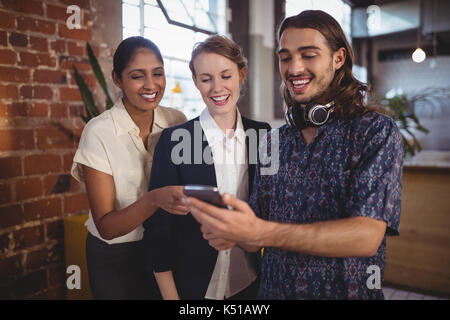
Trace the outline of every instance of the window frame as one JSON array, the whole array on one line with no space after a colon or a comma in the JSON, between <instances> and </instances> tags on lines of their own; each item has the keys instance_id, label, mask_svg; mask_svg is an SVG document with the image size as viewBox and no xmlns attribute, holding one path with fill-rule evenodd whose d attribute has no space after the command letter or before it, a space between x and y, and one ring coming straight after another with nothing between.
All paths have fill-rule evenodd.
<instances>
[{"instance_id":1,"label":"window frame","mask_svg":"<svg viewBox=\"0 0 450 320\"><path fill-rule=\"evenodd\" d=\"M176 108L184 112L188 119L195 117L202 111L205 106L203 99L198 91L191 92L191 85L186 84L192 82L191 74L188 66L189 60L187 57L177 56L172 52L165 50L161 51L165 64L167 83L165 93L160 103L161 105ZM198 27L171 20L161 0L154 0L150 2L145 0L133 1L122 0L122 9L125 5L135 7L139 9L139 18L140 16L139 30L125 26L124 21L122 21L122 38L125 39L125 34L145 36L152 32L159 32L162 30L156 26L150 26L145 24L145 8L148 6L160 9L166 20L167 24L189 30L192 34L195 43L196 33L201 41L202 35L207 36L219 33L209 31ZM220 23L211 21L211 25L217 28L220 34L228 32L228 0L220 0L223 1L219 7L221 10L224 5L223 17L220 13L217 16L224 19ZM182 93L183 103L181 107L172 104L174 95L173 90L177 84L183 88ZM180 64L186 65L188 69L183 68L184 71L189 71L188 73L172 71L175 64L179 69ZM208 18L212 19L211 14L206 11L202 5L203 11L208 14Z\"/></svg>"}]
</instances>

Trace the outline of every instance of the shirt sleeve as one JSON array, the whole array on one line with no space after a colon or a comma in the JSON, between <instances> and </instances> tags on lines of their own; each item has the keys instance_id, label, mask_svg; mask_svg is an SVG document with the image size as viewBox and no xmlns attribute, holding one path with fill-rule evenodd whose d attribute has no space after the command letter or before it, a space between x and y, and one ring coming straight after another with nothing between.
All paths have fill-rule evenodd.
<instances>
[{"instance_id":1,"label":"shirt sleeve","mask_svg":"<svg viewBox=\"0 0 450 320\"><path fill-rule=\"evenodd\" d=\"M183 123L187 121L187 119L183 112L176 110L178 111L175 115L174 120L172 122L171 126L175 126Z\"/></svg>"},{"instance_id":2,"label":"shirt sleeve","mask_svg":"<svg viewBox=\"0 0 450 320\"><path fill-rule=\"evenodd\" d=\"M366 137L361 156L354 169L349 192L349 200L347 204L347 209L351 217L360 216L368 217L387 222L387 235L398 235L400 219L402 186L403 144L403 140L398 128L392 119L386 117L384 121L373 121L366 133Z\"/></svg>"},{"instance_id":3,"label":"shirt sleeve","mask_svg":"<svg viewBox=\"0 0 450 320\"><path fill-rule=\"evenodd\" d=\"M84 165L107 174L112 175L112 170L107 153L106 147L102 138L98 133L95 126L90 123L88 123L84 129L80 140L79 145L74 157L71 172L72 176L77 180L81 182L83 181L82 169L81 165Z\"/></svg>"},{"instance_id":4,"label":"shirt sleeve","mask_svg":"<svg viewBox=\"0 0 450 320\"><path fill-rule=\"evenodd\" d=\"M178 216L173 215L162 209L158 209L154 214L143 223L145 229L144 236L144 245L146 246L147 262L147 267L151 270L157 272L162 272L172 270L172 255L176 252L175 248L176 242L175 243L176 232L175 230ZM149 191L166 186L173 185L180 185L176 166L170 159L171 150L170 143L170 135L167 130L163 131L155 149L149 187Z\"/></svg>"}]
</instances>

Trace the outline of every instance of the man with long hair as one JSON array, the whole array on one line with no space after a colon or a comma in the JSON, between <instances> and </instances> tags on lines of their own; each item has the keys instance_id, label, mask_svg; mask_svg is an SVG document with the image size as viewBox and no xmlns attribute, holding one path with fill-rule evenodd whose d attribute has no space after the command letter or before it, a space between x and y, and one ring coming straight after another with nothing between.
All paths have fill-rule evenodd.
<instances>
[{"instance_id":1,"label":"man with long hair","mask_svg":"<svg viewBox=\"0 0 450 320\"><path fill-rule=\"evenodd\" d=\"M204 236L213 246L219 238L232 242L248 250L264 248L261 264L261 278L259 297L263 299L383 299L382 284L385 262L386 235L398 235L400 218L403 145L399 130L391 118L373 111L367 104L368 86L356 80L352 74L353 52L336 20L322 11L304 11L296 16L286 18L279 27L278 42L279 69L283 80L283 91L287 124L266 135L267 150L272 150L270 146L279 136L279 171L272 175L261 175L264 160L258 164L253 193L248 204L228 195L223 196L224 205L232 206L232 210L221 209L192 198L184 200L195 218L201 223Z\"/></svg>"}]
</instances>

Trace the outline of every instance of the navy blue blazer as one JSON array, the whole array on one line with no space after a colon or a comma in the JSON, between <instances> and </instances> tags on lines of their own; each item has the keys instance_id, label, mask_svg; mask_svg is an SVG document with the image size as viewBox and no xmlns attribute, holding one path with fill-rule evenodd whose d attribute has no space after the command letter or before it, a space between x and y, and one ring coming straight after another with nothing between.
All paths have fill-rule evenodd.
<instances>
[{"instance_id":1,"label":"navy blue blazer","mask_svg":"<svg viewBox=\"0 0 450 320\"><path fill-rule=\"evenodd\" d=\"M181 216L170 214L159 208L156 213L143 223L145 230L144 237L148 266L156 272L172 271L180 299L204 299L217 260L218 252L208 244L202 235L199 224L191 214ZM197 117L183 124L163 130L155 149L151 174L149 190L171 185L180 185L195 184L217 186L214 164L208 164L203 157L194 159L194 152L195 148L199 149L199 137L196 138L198 146L194 143L194 128L198 125L197 132L201 132L201 155L211 152ZM190 163L174 164L171 160L172 149L183 140L171 141L172 133L177 129L184 129L185 133L189 133L191 150L185 159L190 158ZM249 136L246 139L247 153L250 158L248 167L249 189L249 195L253 188L253 183L257 150L249 150ZM264 133L271 129L269 124L255 121L242 117L244 130L254 129L258 132ZM257 146L262 135L256 134ZM184 154L178 148L176 153ZM256 259L256 253L252 257Z\"/></svg>"}]
</instances>

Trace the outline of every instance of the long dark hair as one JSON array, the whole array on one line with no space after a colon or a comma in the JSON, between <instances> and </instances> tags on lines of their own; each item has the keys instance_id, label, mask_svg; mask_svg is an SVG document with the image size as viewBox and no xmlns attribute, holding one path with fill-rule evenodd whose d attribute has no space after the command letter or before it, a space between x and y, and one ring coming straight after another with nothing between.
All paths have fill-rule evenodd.
<instances>
[{"instance_id":1,"label":"long dark hair","mask_svg":"<svg viewBox=\"0 0 450 320\"><path fill-rule=\"evenodd\" d=\"M318 102L326 103L332 100L335 102L335 113L339 119L346 119L363 114L371 110L366 104L364 100L368 97L370 90L369 86L357 80L353 75L352 70L354 58L353 50L349 44L341 27L337 21L330 15L320 10L306 10L295 16L285 18L281 23L278 29L278 41L279 43L284 30L288 28L307 28L314 29L320 32L326 40L331 52L335 52L340 48L344 48L347 53L345 63L336 73L326 93ZM288 89L283 82L280 88L287 106L295 104L294 100L291 96Z\"/></svg>"}]
</instances>

